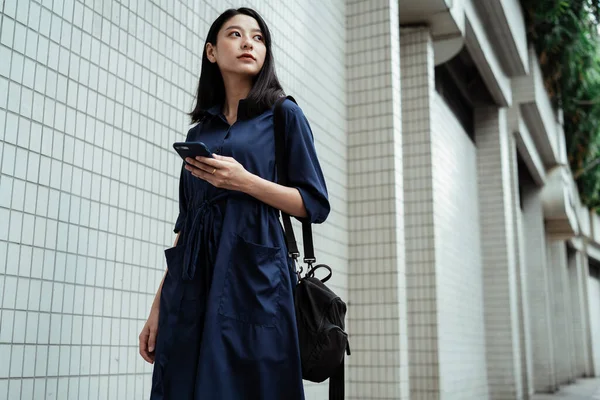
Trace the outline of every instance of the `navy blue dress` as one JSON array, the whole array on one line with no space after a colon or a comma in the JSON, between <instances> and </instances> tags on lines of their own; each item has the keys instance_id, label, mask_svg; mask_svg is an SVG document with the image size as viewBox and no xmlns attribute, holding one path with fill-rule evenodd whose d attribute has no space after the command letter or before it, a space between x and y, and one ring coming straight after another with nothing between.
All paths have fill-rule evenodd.
<instances>
[{"instance_id":1,"label":"navy blue dress","mask_svg":"<svg viewBox=\"0 0 600 400\"><path fill-rule=\"evenodd\" d=\"M272 400L300 400L304 398L293 298L293 289L296 283L294 263L288 256L282 227L279 221L277 210L244 193L217 188L194 176L182 167L180 182L180 212L174 230L180 237L176 246L165 251L168 271L161 291L159 322L150 400L242 400L249 399ZM250 172L270 181L276 181L273 108L253 116L249 102L243 100L239 102L238 119L231 127L217 105L207 111L204 120L189 131L186 141L204 141L213 152L234 158ZM330 208L325 181L316 155L311 129L301 109L287 99L283 104L285 112L287 167L290 185L296 187L302 196L309 218L314 223L321 223L327 218Z\"/></svg>"}]
</instances>

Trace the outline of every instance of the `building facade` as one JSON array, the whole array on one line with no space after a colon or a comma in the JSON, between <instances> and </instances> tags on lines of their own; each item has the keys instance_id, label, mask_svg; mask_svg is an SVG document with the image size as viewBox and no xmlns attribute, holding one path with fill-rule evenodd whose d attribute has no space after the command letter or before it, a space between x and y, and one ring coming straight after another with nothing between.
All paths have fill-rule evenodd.
<instances>
[{"instance_id":1,"label":"building facade","mask_svg":"<svg viewBox=\"0 0 600 400\"><path fill-rule=\"evenodd\" d=\"M163 250L173 244L180 160L170 145L185 138L205 40L211 22L228 7L251 6L262 14L272 31L277 72L287 93L295 97L310 120L333 209L326 223L314 227L317 258L335 269L330 285L349 303L348 326L353 355L347 360L347 399L381 399L527 399L535 392L550 392L581 377L600 375L600 217L581 205L567 160L560 110L554 110L545 91L537 58L527 42L523 13L517 0L366 0L222 1L130 0L112 1L4 0L0 19L0 399L147 399L152 368L139 357L137 340L165 267ZM327 399L327 385L306 382L306 399Z\"/></svg>"}]
</instances>

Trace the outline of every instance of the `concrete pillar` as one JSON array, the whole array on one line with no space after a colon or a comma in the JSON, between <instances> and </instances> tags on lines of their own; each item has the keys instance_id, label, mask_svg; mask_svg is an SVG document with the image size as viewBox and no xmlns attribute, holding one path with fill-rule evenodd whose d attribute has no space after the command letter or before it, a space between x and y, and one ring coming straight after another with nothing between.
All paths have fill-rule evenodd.
<instances>
[{"instance_id":1,"label":"concrete pillar","mask_svg":"<svg viewBox=\"0 0 600 400\"><path fill-rule=\"evenodd\" d=\"M401 28L401 56L405 206L406 262L409 327L410 399L488 399L488 384L485 351L485 329L483 305L483 289L478 202L477 155L476 147L452 110L436 91L432 40L426 27Z\"/></svg>"},{"instance_id":2,"label":"concrete pillar","mask_svg":"<svg viewBox=\"0 0 600 400\"><path fill-rule=\"evenodd\" d=\"M588 347L586 331L587 326L586 321L585 307L587 304L584 291L583 268L582 259L584 256L579 249L569 253L568 262L568 268L572 310L571 313L571 325L573 336L575 367L575 378L583 377L588 375L588 366L586 357L590 350Z\"/></svg>"},{"instance_id":3,"label":"concrete pillar","mask_svg":"<svg viewBox=\"0 0 600 400\"><path fill-rule=\"evenodd\" d=\"M347 53L346 64L348 88L348 128L349 196L347 212L350 224L349 285L350 283L348 326L351 335L352 355L348 360L347 397L361 400L388 398L407 400L409 395L404 228L402 148L401 126L399 9L397 1L382 1L358 0L346 4Z\"/></svg>"},{"instance_id":4,"label":"concrete pillar","mask_svg":"<svg viewBox=\"0 0 600 400\"><path fill-rule=\"evenodd\" d=\"M586 376L591 377L600 375L600 371L596 369L594 361L594 353L592 331L592 325L591 318L595 318L598 316L591 316L590 311L589 285L590 271L589 258L587 254L587 250L584 245L580 258L581 268L582 291L583 295L584 321L583 321L586 346L585 360L586 372Z\"/></svg>"},{"instance_id":5,"label":"concrete pillar","mask_svg":"<svg viewBox=\"0 0 600 400\"><path fill-rule=\"evenodd\" d=\"M540 196L541 188L537 187L532 183L524 184L523 203L523 219L526 263L528 274L531 278L527 282L527 293L529 310L530 330L532 339L533 388L535 393L551 393L557 389L554 366L554 350L552 337L553 333L551 318L549 280L549 268L548 264L543 212Z\"/></svg>"},{"instance_id":6,"label":"concrete pillar","mask_svg":"<svg viewBox=\"0 0 600 400\"><path fill-rule=\"evenodd\" d=\"M475 116L475 132L478 155L479 192L482 240L482 258L484 273L484 294L487 355L490 395L490 399L522 399L522 370L519 319L519 302L515 250L514 203L512 192L511 158L510 153L511 149L507 124L507 110L494 107L476 109Z\"/></svg>"},{"instance_id":7,"label":"concrete pillar","mask_svg":"<svg viewBox=\"0 0 600 400\"><path fill-rule=\"evenodd\" d=\"M516 275L519 329L520 352L522 391L522 396L525 400L533 393L532 380L533 373L529 313L527 290L528 272L526 266L526 261L522 220L521 202L519 190L519 181L517 147L515 139L513 135L509 135L509 145L510 165L512 182L511 189L511 194L513 210L513 228L515 233L514 237L515 245L515 261Z\"/></svg>"},{"instance_id":8,"label":"concrete pillar","mask_svg":"<svg viewBox=\"0 0 600 400\"><path fill-rule=\"evenodd\" d=\"M569 384L572 380L571 354L572 352L570 334L571 312L569 300L567 303L569 284L567 272L567 255L565 242L561 240L553 240L550 236L547 243L550 278L551 298L550 296L553 336L553 342L555 357L555 368L558 385Z\"/></svg>"},{"instance_id":9,"label":"concrete pillar","mask_svg":"<svg viewBox=\"0 0 600 400\"><path fill-rule=\"evenodd\" d=\"M433 162L432 123L434 84L434 66L432 41L427 27L421 28L401 28L401 67L403 127L403 146L405 201L406 262L408 311L410 399L439 399L440 389L438 305L436 289L436 248L434 224Z\"/></svg>"}]
</instances>

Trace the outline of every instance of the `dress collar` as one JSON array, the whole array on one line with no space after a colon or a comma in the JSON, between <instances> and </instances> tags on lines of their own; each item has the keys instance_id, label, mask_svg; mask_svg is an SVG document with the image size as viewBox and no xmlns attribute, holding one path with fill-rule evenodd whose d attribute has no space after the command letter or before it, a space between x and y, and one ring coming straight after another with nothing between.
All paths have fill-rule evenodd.
<instances>
[{"instance_id":1,"label":"dress collar","mask_svg":"<svg viewBox=\"0 0 600 400\"><path fill-rule=\"evenodd\" d=\"M254 102L250 100L246 99L241 99L238 104L238 120L244 120L252 118L260 114L262 110L259 110L258 105ZM216 104L204 110L205 113L212 116L218 116L226 120L222 112L222 104Z\"/></svg>"}]
</instances>

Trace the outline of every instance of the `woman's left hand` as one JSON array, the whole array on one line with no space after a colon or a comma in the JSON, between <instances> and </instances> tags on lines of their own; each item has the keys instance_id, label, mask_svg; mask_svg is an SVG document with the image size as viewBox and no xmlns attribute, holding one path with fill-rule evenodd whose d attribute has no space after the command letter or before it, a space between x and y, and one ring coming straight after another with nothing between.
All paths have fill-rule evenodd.
<instances>
[{"instance_id":1,"label":"woman's left hand","mask_svg":"<svg viewBox=\"0 0 600 400\"><path fill-rule=\"evenodd\" d=\"M186 165L185 168L195 176L208 182L215 187L230 190L235 190L242 191L251 178L251 174L238 162L234 158L213 154L213 158L204 157L188 158L185 160L194 166Z\"/></svg>"}]
</instances>

